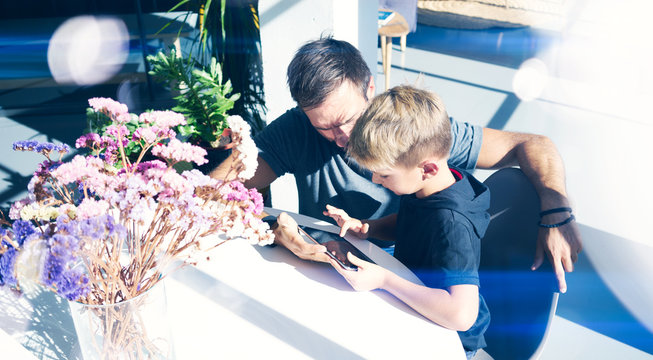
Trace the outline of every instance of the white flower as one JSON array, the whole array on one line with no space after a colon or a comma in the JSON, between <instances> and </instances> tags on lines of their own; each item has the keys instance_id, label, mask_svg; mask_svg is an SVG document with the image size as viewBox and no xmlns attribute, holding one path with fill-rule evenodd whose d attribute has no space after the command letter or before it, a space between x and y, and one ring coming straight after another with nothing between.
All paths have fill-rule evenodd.
<instances>
[{"instance_id":1,"label":"white flower","mask_svg":"<svg viewBox=\"0 0 653 360\"><path fill-rule=\"evenodd\" d=\"M16 259L16 278L21 286L21 289L27 293L38 290L37 284L41 282L41 276L46 257L47 247L45 242L39 239L35 239L31 241L26 241Z\"/></svg>"},{"instance_id":2,"label":"white flower","mask_svg":"<svg viewBox=\"0 0 653 360\"><path fill-rule=\"evenodd\" d=\"M238 158L240 165L235 163L235 168L238 169L238 178L242 180L247 180L254 176L258 164L257 160L258 154L258 149L255 143L250 136L250 126L238 115L227 117L227 121L232 131L232 140L237 144L235 148L238 154Z\"/></svg>"},{"instance_id":3,"label":"white flower","mask_svg":"<svg viewBox=\"0 0 653 360\"><path fill-rule=\"evenodd\" d=\"M33 204L28 204L21 208L19 212L21 219L26 221L35 220L41 222L47 222L55 219L59 216L59 212L56 207L48 206L41 207L38 203L31 203Z\"/></svg>"},{"instance_id":4,"label":"white flower","mask_svg":"<svg viewBox=\"0 0 653 360\"><path fill-rule=\"evenodd\" d=\"M232 131L238 134L248 133L246 134L249 135L250 131L250 127L249 125L241 116L237 115L230 115L226 120L229 127Z\"/></svg>"}]
</instances>

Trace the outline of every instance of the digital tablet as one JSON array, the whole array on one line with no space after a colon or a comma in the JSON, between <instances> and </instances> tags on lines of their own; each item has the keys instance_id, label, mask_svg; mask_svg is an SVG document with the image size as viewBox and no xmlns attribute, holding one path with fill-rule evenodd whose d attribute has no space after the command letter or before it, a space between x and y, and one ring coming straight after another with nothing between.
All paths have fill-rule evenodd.
<instances>
[{"instance_id":1,"label":"digital tablet","mask_svg":"<svg viewBox=\"0 0 653 360\"><path fill-rule=\"evenodd\" d=\"M375 263L372 260L357 248L344 238L337 234L305 226L299 225L299 234L308 242L322 245L327 248L327 255L333 259L342 267L347 270L357 271L358 267L350 262L347 257L347 253L350 252L357 257L368 262Z\"/></svg>"}]
</instances>

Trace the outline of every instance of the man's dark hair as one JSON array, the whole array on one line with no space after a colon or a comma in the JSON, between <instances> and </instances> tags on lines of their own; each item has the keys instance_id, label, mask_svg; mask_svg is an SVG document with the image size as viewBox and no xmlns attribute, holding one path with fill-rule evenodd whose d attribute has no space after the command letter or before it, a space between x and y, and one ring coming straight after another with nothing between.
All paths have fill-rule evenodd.
<instances>
[{"instance_id":1,"label":"man's dark hair","mask_svg":"<svg viewBox=\"0 0 653 360\"><path fill-rule=\"evenodd\" d=\"M359 88L363 97L367 100L366 91L370 81L371 73L359 50L347 42L333 39L332 37L323 37L318 40L311 41L303 45L296 53L288 67L287 74L288 84L292 97L302 109L310 109L323 103L327 96L346 80L350 81L353 85Z\"/></svg>"}]
</instances>

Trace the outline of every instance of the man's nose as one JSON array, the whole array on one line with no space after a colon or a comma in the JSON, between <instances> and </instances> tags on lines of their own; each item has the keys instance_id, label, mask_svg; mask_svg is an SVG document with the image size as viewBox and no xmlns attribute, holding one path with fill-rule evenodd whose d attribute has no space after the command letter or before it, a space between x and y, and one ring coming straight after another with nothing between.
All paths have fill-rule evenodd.
<instances>
[{"instance_id":1,"label":"man's nose","mask_svg":"<svg viewBox=\"0 0 653 360\"><path fill-rule=\"evenodd\" d=\"M344 148L347 144L350 136L339 127L337 127L333 129L333 133L335 141L336 144L340 147Z\"/></svg>"}]
</instances>

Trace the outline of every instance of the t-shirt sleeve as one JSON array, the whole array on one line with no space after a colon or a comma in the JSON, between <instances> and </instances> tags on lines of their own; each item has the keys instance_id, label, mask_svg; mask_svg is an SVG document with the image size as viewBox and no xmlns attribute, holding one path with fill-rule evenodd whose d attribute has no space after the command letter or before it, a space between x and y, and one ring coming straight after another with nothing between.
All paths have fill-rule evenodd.
<instances>
[{"instance_id":1,"label":"t-shirt sleeve","mask_svg":"<svg viewBox=\"0 0 653 360\"><path fill-rule=\"evenodd\" d=\"M289 110L266 126L254 139L259 151L259 156L267 163L277 176L281 176L287 173L293 173L295 169L295 165L298 160L298 155L304 152L300 149L306 136L302 134L301 120L297 115L295 110Z\"/></svg>"},{"instance_id":2,"label":"t-shirt sleeve","mask_svg":"<svg viewBox=\"0 0 653 360\"><path fill-rule=\"evenodd\" d=\"M449 164L453 166L468 170L475 169L482 143L482 127L468 123L458 122L450 118L451 123L452 141L452 146L450 152Z\"/></svg>"},{"instance_id":3,"label":"t-shirt sleeve","mask_svg":"<svg viewBox=\"0 0 653 360\"><path fill-rule=\"evenodd\" d=\"M479 265L479 251L480 241L474 236L470 234L469 229L459 222L451 221L439 231L437 243L435 242L437 248L430 252L433 258L432 262L438 264L442 271L439 276L437 287L444 288L451 286L464 284L479 285L478 267Z\"/></svg>"}]
</instances>

